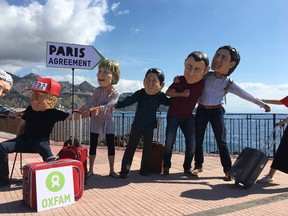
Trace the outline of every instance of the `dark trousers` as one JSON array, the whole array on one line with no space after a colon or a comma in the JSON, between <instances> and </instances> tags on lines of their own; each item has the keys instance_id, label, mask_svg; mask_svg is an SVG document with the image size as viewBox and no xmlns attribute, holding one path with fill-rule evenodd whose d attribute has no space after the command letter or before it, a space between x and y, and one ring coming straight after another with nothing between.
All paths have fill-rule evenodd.
<instances>
[{"instance_id":1,"label":"dark trousers","mask_svg":"<svg viewBox=\"0 0 288 216\"><path fill-rule=\"evenodd\" d=\"M170 168L171 166L171 160L172 156L173 146L175 142L177 134L177 131L179 127L183 133L185 138L185 146L186 146L184 162L183 165L184 171L190 170L194 154L195 148L195 123L194 116L189 117L191 118L181 119L167 114L166 140L165 142L164 155L164 168Z\"/></svg>"},{"instance_id":2,"label":"dark trousers","mask_svg":"<svg viewBox=\"0 0 288 216\"><path fill-rule=\"evenodd\" d=\"M50 146L50 144L49 139L40 139L20 138L16 138L14 139L5 141L1 143L0 144L0 178L8 178L9 173L8 156L9 153L17 152L22 153L39 153L42 157L43 161L45 161L48 157L53 156Z\"/></svg>"},{"instance_id":3,"label":"dark trousers","mask_svg":"<svg viewBox=\"0 0 288 216\"><path fill-rule=\"evenodd\" d=\"M195 157L195 167L202 168L202 164L204 163L204 159L203 144L205 132L208 122L211 124L217 144L219 151L220 156L221 164L225 173L229 171L231 167L231 160L229 151L226 140L226 128L224 123L224 119L225 109L222 107L213 109L209 109L203 108L198 106L196 111L195 122L195 138L196 142Z\"/></svg>"},{"instance_id":4,"label":"dark trousers","mask_svg":"<svg viewBox=\"0 0 288 216\"><path fill-rule=\"evenodd\" d=\"M114 134L106 134L105 136L106 140L106 144L108 149L108 156L115 156L115 144L114 140L115 136ZM89 156L94 155L96 155L96 151L98 144L98 142L99 134L95 133L90 133L90 143Z\"/></svg>"},{"instance_id":5,"label":"dark trousers","mask_svg":"<svg viewBox=\"0 0 288 216\"><path fill-rule=\"evenodd\" d=\"M143 134L144 143L141 162L141 166L140 171L143 172L149 172L149 160L151 152L152 147L153 135L153 128L143 128L132 126L130 133L129 140L122 160L121 171L122 174L128 174L130 170L135 152L140 140L140 139Z\"/></svg>"},{"instance_id":6,"label":"dark trousers","mask_svg":"<svg viewBox=\"0 0 288 216\"><path fill-rule=\"evenodd\" d=\"M273 161L271 165L271 168L281 171L285 173L288 173L288 126L286 126L285 130L283 135L276 153L274 157Z\"/></svg>"}]
</instances>

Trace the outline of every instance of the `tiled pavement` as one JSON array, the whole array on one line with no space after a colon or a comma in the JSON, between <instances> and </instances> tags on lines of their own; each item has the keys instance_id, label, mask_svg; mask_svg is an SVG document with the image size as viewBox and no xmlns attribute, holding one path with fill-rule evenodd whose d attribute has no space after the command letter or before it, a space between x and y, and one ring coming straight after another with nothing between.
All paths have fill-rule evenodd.
<instances>
[{"instance_id":1,"label":"tiled pavement","mask_svg":"<svg viewBox=\"0 0 288 216\"><path fill-rule=\"evenodd\" d=\"M11 188L5 187L0 189L0 215L55 215L59 216L66 215L146 215L171 215L175 216L180 215L250 215L288 215L288 188L287 175L278 171L275 175L275 183L271 184L256 184L252 187L248 189L244 189L234 184L234 182L224 182L222 179L223 175L219 157L212 155L206 155L204 167L204 172L199 175L199 178L193 178L182 175L182 171L183 153L174 153L172 159L171 177L165 178L158 174L153 174L148 177L140 176L138 171L141 157L141 150L137 151L135 154L131 172L127 179L115 179L108 176L108 168L107 149L101 146L97 151L96 164L94 170L95 175L88 179L85 188L84 193L82 198L72 205L51 210L39 213L29 208L22 200L22 185L12 185ZM116 171L119 171L123 154L123 148L117 148L115 165ZM42 160L37 154L24 154L24 163L28 163ZM61 143L54 143L52 146L53 153L57 154L61 147ZM0 141L10 138L11 134L0 132ZM21 176L18 163L15 171L14 178L21 178ZM261 177L268 172L271 162L270 160L261 175ZM9 159L11 168L14 154L10 154Z\"/></svg>"}]
</instances>

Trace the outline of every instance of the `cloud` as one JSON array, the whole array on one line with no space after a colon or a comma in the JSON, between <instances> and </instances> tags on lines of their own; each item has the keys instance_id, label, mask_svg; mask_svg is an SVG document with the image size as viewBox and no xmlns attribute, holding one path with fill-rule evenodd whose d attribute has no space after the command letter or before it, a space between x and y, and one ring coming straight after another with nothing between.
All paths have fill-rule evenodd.
<instances>
[{"instance_id":1,"label":"cloud","mask_svg":"<svg viewBox=\"0 0 288 216\"><path fill-rule=\"evenodd\" d=\"M92 44L98 35L105 32L114 30L114 26L106 24L104 16L108 11L107 0L60 0L48 0L43 5L36 1L31 1L29 4L21 6L9 5L6 1L0 0L0 12L1 16L0 25L0 39L1 43L0 62L0 67L5 68L12 68L7 71L15 72L21 68L35 63L44 62L46 54L46 41L80 44Z\"/></svg>"},{"instance_id":2,"label":"cloud","mask_svg":"<svg viewBox=\"0 0 288 216\"><path fill-rule=\"evenodd\" d=\"M121 12L120 10L117 14L119 15L123 15L130 14L130 10L122 10Z\"/></svg>"},{"instance_id":3,"label":"cloud","mask_svg":"<svg viewBox=\"0 0 288 216\"><path fill-rule=\"evenodd\" d=\"M288 95L286 90L286 94L282 88L288 89L288 85L279 85L273 86L260 83L237 83L239 86L252 95L256 98L265 99L281 99ZM223 105L227 113L265 113L264 109L255 104L242 99L239 97L230 93L226 94L226 104ZM120 93L129 92L134 92L139 89L143 88L143 81L139 81L120 79L119 83L115 86L119 91ZM274 105L268 104L271 108L271 113L287 113L287 108L283 105ZM161 91L165 92L169 86L167 84Z\"/></svg>"},{"instance_id":4,"label":"cloud","mask_svg":"<svg viewBox=\"0 0 288 216\"><path fill-rule=\"evenodd\" d=\"M119 83L114 87L121 93L130 92L134 92L144 87L143 85L143 81L128 80L124 79L120 79Z\"/></svg>"},{"instance_id":5,"label":"cloud","mask_svg":"<svg viewBox=\"0 0 288 216\"><path fill-rule=\"evenodd\" d=\"M141 30L141 28L131 28L131 32L134 34L138 34Z\"/></svg>"},{"instance_id":6,"label":"cloud","mask_svg":"<svg viewBox=\"0 0 288 216\"><path fill-rule=\"evenodd\" d=\"M113 12L117 10L119 8L120 2L116 2L118 3L113 3L111 7L111 9Z\"/></svg>"},{"instance_id":7,"label":"cloud","mask_svg":"<svg viewBox=\"0 0 288 216\"><path fill-rule=\"evenodd\" d=\"M111 9L115 14L116 15L123 15L130 14L130 10L120 10L118 11L120 3L121 2L116 2L118 3L113 3L111 7Z\"/></svg>"}]
</instances>

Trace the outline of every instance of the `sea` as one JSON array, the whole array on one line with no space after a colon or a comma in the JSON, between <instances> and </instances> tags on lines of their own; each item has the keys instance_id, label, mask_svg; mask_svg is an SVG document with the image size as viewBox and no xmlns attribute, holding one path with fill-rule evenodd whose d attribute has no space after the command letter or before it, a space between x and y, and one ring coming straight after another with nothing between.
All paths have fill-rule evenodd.
<instances>
[{"instance_id":1,"label":"sea","mask_svg":"<svg viewBox=\"0 0 288 216\"><path fill-rule=\"evenodd\" d=\"M276 126L276 123L288 117L288 114L264 113L227 113L225 116L226 133L227 135L226 140L231 154L238 154L246 147L250 147L258 149L265 152L270 156L273 157L277 149L284 131L285 126L281 128ZM208 123L206 130L203 147L205 153L218 153L218 148L211 125ZM114 116L115 122L122 122L117 129L116 124L116 131L123 131L131 129L129 125L133 122L134 112L115 112ZM154 133L154 139L161 143L165 144L165 138L166 120L167 112L157 112L158 126ZM174 151L185 151L185 139L179 127L174 147Z\"/></svg>"},{"instance_id":2,"label":"sea","mask_svg":"<svg viewBox=\"0 0 288 216\"><path fill-rule=\"evenodd\" d=\"M286 126L280 128L276 126L276 123L288 117L288 114L266 113L227 113L224 117L226 128L226 141L231 154L237 155L246 147L255 148L264 152L269 156L273 157L278 147ZM115 131L116 141L115 146L126 146L128 141L132 123L134 118L134 112L114 112ZM55 125L50 139L61 141L65 141L72 133L71 121L65 121L63 122L59 122ZM154 132L154 141L158 141L160 143L165 144L166 126L166 120L167 112L158 112L157 115L158 126ZM218 148L214 136L213 130L210 124L208 123L205 134L203 145L204 153L218 153ZM75 135L78 136L80 130L82 131L80 136L82 143L89 145L90 143L90 119L83 119L82 124L75 123L74 127ZM185 140L182 132L179 127L173 149L175 151L185 152ZM105 135L100 135L99 143L100 142L104 143ZM141 139L139 146L141 149ZM79 125L81 125L81 130Z\"/></svg>"}]
</instances>

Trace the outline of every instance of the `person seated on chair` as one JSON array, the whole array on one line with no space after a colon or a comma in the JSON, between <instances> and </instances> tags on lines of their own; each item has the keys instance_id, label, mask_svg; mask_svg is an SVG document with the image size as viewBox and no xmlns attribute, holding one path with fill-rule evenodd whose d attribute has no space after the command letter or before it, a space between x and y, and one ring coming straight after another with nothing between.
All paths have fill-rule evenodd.
<instances>
[{"instance_id":1,"label":"person seated on chair","mask_svg":"<svg viewBox=\"0 0 288 216\"><path fill-rule=\"evenodd\" d=\"M16 138L0 143L0 187L6 186L10 184L9 178L8 153L18 152L29 153L39 153L44 161L54 158L50 146L49 137L55 123L59 121L63 121L68 118L71 118L68 113L58 110L54 108L60 95L61 87L59 83L50 78L39 78L32 84L31 88L25 89L33 91L29 102L31 105L26 108L18 127Z\"/></svg>"}]
</instances>

